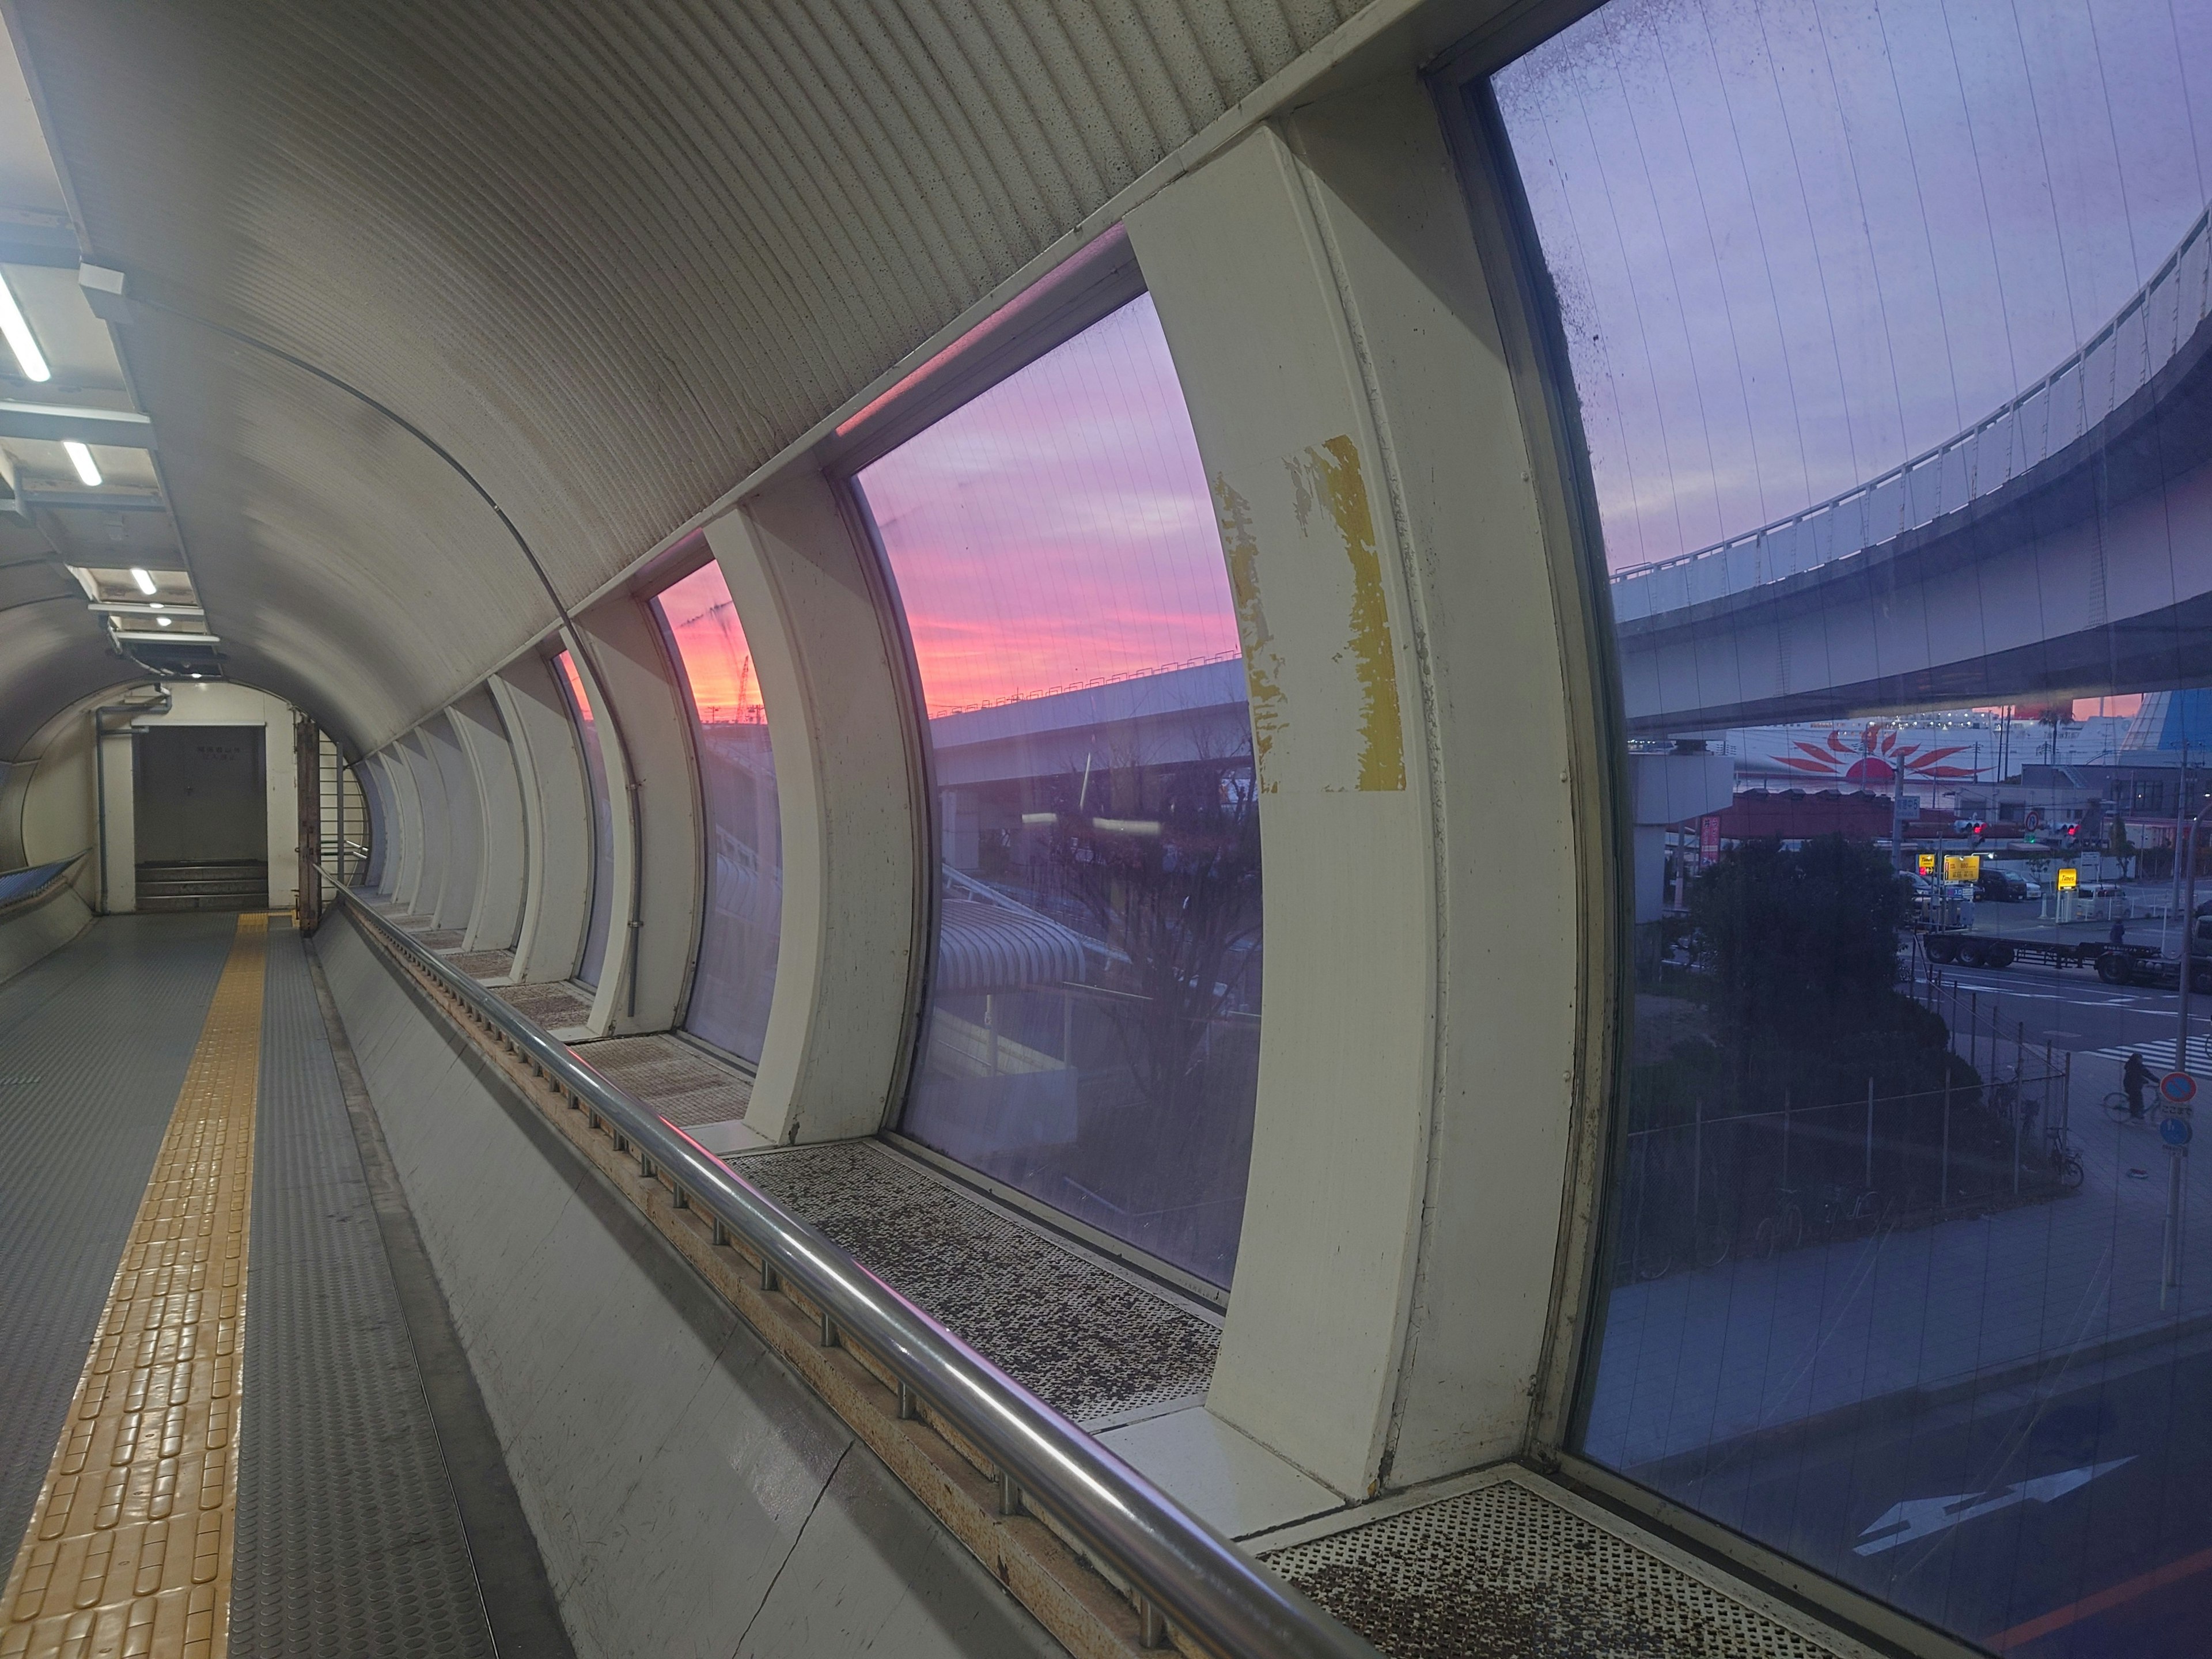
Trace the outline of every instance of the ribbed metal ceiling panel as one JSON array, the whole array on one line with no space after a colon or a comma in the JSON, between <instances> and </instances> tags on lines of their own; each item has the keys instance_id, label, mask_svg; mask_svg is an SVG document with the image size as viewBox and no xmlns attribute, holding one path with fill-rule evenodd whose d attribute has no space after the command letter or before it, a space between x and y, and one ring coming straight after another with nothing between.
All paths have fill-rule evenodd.
<instances>
[{"instance_id":1,"label":"ribbed metal ceiling panel","mask_svg":"<svg viewBox=\"0 0 2212 1659\"><path fill-rule=\"evenodd\" d=\"M125 352L163 438L166 474L211 615L244 677L299 693L374 741L447 699L544 625L549 609L483 504L408 460L396 429L279 361L223 341L212 323L297 356L392 408L448 449L510 513L568 599L594 588L1075 225L1140 173L1358 10L1363 0L390 0L334 6L21 0L15 22L87 240L157 305L124 333Z\"/></svg>"}]
</instances>

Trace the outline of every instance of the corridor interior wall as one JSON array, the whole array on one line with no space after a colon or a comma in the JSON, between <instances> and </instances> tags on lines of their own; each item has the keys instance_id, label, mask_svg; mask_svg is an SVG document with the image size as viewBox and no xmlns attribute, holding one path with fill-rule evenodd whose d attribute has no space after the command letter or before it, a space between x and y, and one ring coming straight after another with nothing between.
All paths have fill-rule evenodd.
<instances>
[{"instance_id":1,"label":"corridor interior wall","mask_svg":"<svg viewBox=\"0 0 2212 1659\"><path fill-rule=\"evenodd\" d=\"M1062 1651L649 1225L456 1035L340 910L317 937L331 988L580 1659L632 1653L821 1656L876 1650L925 1659L1046 1659Z\"/></svg>"}]
</instances>

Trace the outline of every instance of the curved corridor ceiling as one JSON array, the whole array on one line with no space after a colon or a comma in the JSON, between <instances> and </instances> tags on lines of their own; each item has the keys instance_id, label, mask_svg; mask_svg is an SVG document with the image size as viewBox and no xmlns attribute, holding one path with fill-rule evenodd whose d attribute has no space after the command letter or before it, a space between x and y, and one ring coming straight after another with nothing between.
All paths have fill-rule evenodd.
<instances>
[{"instance_id":1,"label":"curved corridor ceiling","mask_svg":"<svg viewBox=\"0 0 2212 1659\"><path fill-rule=\"evenodd\" d=\"M1139 0L1111 10L1028 0L981 9L938 0L881 5L653 0L322 7L21 0L9 15L88 258L127 272L134 315L115 333L143 407L162 434L161 473L229 673L301 702L353 741L374 745L451 698L554 623L555 611L512 538L455 470L384 413L275 354L289 354L388 408L446 449L510 515L567 603L591 593L1085 219L1133 179L1359 9L1364 0Z\"/></svg>"}]
</instances>

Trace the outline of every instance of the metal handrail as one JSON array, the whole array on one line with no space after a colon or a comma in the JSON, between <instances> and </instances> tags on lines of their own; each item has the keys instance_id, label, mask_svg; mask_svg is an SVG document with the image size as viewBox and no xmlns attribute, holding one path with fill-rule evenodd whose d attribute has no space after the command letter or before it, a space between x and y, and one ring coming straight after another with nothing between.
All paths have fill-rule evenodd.
<instances>
[{"instance_id":1,"label":"metal handrail","mask_svg":"<svg viewBox=\"0 0 2212 1659\"><path fill-rule=\"evenodd\" d=\"M1018 1384L805 1220L757 1188L526 1018L457 971L333 878L340 899L404 956L431 975L529 1056L561 1088L584 1101L720 1230L747 1245L818 1310L841 1336L860 1345L978 1449L1020 1492L1060 1523L1182 1636L1226 1659L1379 1659L1376 1650L1307 1597L1251 1560L1214 1528L1167 1495L1082 1429Z\"/></svg>"},{"instance_id":2,"label":"metal handrail","mask_svg":"<svg viewBox=\"0 0 2212 1659\"><path fill-rule=\"evenodd\" d=\"M87 848L78 854L60 860L47 860L0 872L0 878L22 874L40 868L48 868L48 875L34 886L0 899L0 915L7 915L28 908L55 891L58 886L73 877L78 866L92 855L92 848Z\"/></svg>"}]
</instances>

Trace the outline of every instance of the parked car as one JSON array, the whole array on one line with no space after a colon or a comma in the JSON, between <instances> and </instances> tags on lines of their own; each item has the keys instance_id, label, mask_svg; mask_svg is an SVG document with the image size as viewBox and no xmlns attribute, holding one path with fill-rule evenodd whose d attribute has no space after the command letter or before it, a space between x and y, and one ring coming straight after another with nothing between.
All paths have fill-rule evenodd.
<instances>
[{"instance_id":1,"label":"parked car","mask_svg":"<svg viewBox=\"0 0 2212 1659\"><path fill-rule=\"evenodd\" d=\"M1984 868L1979 872L1974 884L1974 896L1981 901L2020 902L2031 897L2028 884L2018 875L1996 868Z\"/></svg>"}]
</instances>

